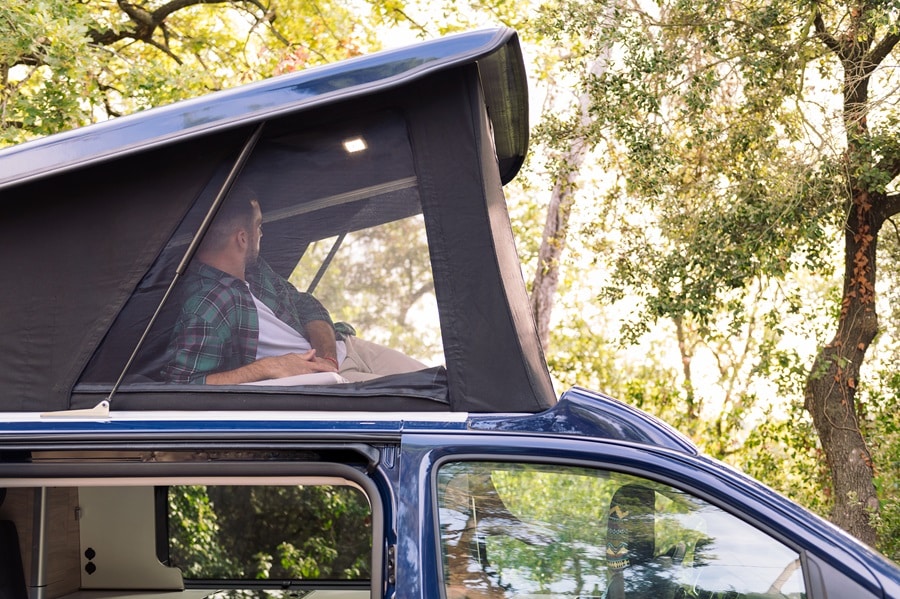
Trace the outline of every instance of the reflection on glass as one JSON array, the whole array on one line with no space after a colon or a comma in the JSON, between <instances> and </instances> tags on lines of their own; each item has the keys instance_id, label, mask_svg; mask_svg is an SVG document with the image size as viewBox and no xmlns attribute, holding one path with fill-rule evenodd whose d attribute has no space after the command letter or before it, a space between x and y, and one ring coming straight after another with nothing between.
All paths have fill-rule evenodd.
<instances>
[{"instance_id":1,"label":"reflection on glass","mask_svg":"<svg viewBox=\"0 0 900 599\"><path fill-rule=\"evenodd\" d=\"M798 554L750 525L683 491L628 475L584 468L477 462L461 462L442 467L438 476L438 501L445 584L448 597L492 598L511 597L607 597L611 599L674 599L682 597L775 598L801 598L806 597Z\"/></svg>"},{"instance_id":2,"label":"reflection on glass","mask_svg":"<svg viewBox=\"0 0 900 599\"><path fill-rule=\"evenodd\" d=\"M221 590L205 595L204 599L296 599L330 597L341 599L370 599L372 595L369 590L354 590L326 591L310 588L287 588L283 589L235 589Z\"/></svg>"}]
</instances>

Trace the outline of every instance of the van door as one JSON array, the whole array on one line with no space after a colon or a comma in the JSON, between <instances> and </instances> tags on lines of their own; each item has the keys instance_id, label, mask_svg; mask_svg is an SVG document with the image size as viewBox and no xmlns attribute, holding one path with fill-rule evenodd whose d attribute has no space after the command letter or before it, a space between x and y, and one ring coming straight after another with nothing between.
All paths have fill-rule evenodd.
<instances>
[{"instance_id":1,"label":"van door","mask_svg":"<svg viewBox=\"0 0 900 599\"><path fill-rule=\"evenodd\" d=\"M405 439L404 455L418 456L429 505L420 544L435 546L433 574L423 570L423 580L433 579L447 598L564 597L623 599L727 598L732 599L793 599L826 597L825 591L840 588L843 596L880 598L880 589L862 564L847 565L845 570L829 566L827 582L818 563L814 537L798 538L799 526L793 528L761 516L746 490L734 489L730 501L722 501L721 491L734 484L736 478L715 480L688 456L636 446L544 436L481 436L462 439L448 435ZM711 493L709 485L718 486L719 494ZM839 558L852 563L851 553Z\"/></svg>"}]
</instances>

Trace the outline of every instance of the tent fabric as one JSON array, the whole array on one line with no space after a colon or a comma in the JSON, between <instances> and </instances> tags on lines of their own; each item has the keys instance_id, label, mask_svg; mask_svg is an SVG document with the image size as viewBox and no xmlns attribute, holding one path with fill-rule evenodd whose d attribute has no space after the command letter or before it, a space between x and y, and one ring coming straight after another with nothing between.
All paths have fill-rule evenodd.
<instances>
[{"instance_id":1,"label":"tent fabric","mask_svg":"<svg viewBox=\"0 0 900 599\"><path fill-rule=\"evenodd\" d=\"M249 410L270 411L293 410L397 412L408 411L425 412L446 411L450 408L447 396L447 377L445 368L437 367L413 373L387 376L370 382L310 387L261 387L249 389L245 386L232 386L216 388L194 385L170 385L158 383L139 383L128 387L114 399L116 410ZM97 403L97 398L108 392L108 385L80 385L73 395L72 409L93 408Z\"/></svg>"},{"instance_id":2,"label":"tent fabric","mask_svg":"<svg viewBox=\"0 0 900 599\"><path fill-rule=\"evenodd\" d=\"M408 151L403 121L395 112L369 116L365 122L343 118L338 125L329 125L327 139L315 129L292 135L293 124L273 121L266 138L257 143L239 178L240 184L256 191L263 207L265 238L261 248L264 259L284 276L288 276L307 246L315 240L372 224L373 219L390 220L422 211L412 190L402 189L393 193L393 199L386 198L386 192L375 198L350 202L350 197L332 207L314 210L303 202L313 203L383 181L404 180L413 176L412 159ZM224 182L231 161L226 161L207 185L155 264L139 286L86 370L80 381L92 383L115 380L123 370L153 311L162 299L195 233ZM180 303L176 292L175 299L165 305L128 374L139 375L146 380L158 380L166 359L165 352ZM376 164L366 164L364 157L347 164L332 141L346 131L365 132L371 137L377 137L390 151Z\"/></svg>"},{"instance_id":3,"label":"tent fabric","mask_svg":"<svg viewBox=\"0 0 900 599\"><path fill-rule=\"evenodd\" d=\"M45 411L90 407L109 396L118 377L125 376L112 401L112 410L309 409L415 411L537 412L556 402L530 312L501 187L519 169L527 144L527 94L518 41L511 29L448 38L399 52L269 82L121 119L124 123L85 128L0 153L0 203L4 210L2 247L14 281L0 292L5 309L0 319L0 411ZM131 370L124 367L176 276L175 270L250 134L263 122L262 136L237 180L260 191L265 205L263 256L285 276L314 240L422 215L446 365L416 373L333 387L243 388L172 385L155 379L180 302L163 302L156 324L148 330ZM327 144L358 128L378 142L379 151L349 159ZM167 130L177 114L182 118L182 130Z\"/></svg>"},{"instance_id":4,"label":"tent fabric","mask_svg":"<svg viewBox=\"0 0 900 599\"><path fill-rule=\"evenodd\" d=\"M447 357L452 401L472 411L496 411L497 396L507 395L507 402L524 411L537 411L544 405L542 401L553 393L531 315L500 183L475 68L431 78L428 84L435 95L435 102L413 106L411 118L413 139L420 162L420 186L436 271L446 275L436 278L435 284L443 286L438 293L446 350L455 352ZM520 303L511 306L510 298ZM501 356L516 356L507 361Z\"/></svg>"},{"instance_id":5,"label":"tent fabric","mask_svg":"<svg viewBox=\"0 0 900 599\"><path fill-rule=\"evenodd\" d=\"M115 317L134 290L185 213L187 206L236 138L219 136L188 148L156 150L115 163L112 168L95 167L3 191L0 201L5 212L0 250L6 261L10 284L0 286L0 303L4 308L0 320L0 405L4 411L67 410L69 393ZM179 166L190 162L191 170Z\"/></svg>"}]
</instances>

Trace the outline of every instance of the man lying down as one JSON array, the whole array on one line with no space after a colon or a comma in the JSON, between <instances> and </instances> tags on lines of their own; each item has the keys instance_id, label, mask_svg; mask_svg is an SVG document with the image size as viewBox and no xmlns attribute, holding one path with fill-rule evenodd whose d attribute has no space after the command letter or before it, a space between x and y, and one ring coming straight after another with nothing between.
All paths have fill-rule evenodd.
<instances>
[{"instance_id":1,"label":"man lying down","mask_svg":"<svg viewBox=\"0 0 900 599\"><path fill-rule=\"evenodd\" d=\"M395 350L357 338L348 328L336 330L328 311L313 295L301 292L271 269L259 255L262 232L262 216L259 202L249 189L237 186L224 202L202 242L182 284L184 303L173 331L168 353L171 357L161 373L168 382L219 385L243 384L282 379L272 384L286 384L334 382L360 382L388 375L426 369L426 365ZM317 373L330 373L315 377L285 378Z\"/></svg>"}]
</instances>

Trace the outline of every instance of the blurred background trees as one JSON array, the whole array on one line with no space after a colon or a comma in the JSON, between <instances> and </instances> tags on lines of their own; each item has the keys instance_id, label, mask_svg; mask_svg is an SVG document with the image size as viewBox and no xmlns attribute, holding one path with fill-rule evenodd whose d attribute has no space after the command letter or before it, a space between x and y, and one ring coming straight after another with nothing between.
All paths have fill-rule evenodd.
<instances>
[{"instance_id":1,"label":"blurred background trees","mask_svg":"<svg viewBox=\"0 0 900 599\"><path fill-rule=\"evenodd\" d=\"M558 145L578 137L589 140L605 173L616 173L601 200L615 211L612 246L605 235L595 246L610 278L599 296L611 304L627 299L632 305L621 330L626 341L635 343L661 322L673 328L682 365L681 394L690 420L703 425L687 427L712 453L724 458L739 450L755 412L761 423L772 424L771 402L761 402L762 384L779 382L779 376L803 372L786 410L803 398L806 414L794 411L792 422L811 419L827 470L828 511L834 522L873 545L878 513L874 460L862 424L866 403L860 392L861 367L878 332L876 249L880 231L900 209L900 199L893 184L900 171L896 139L895 83L890 58L899 39L896 8L880 3L715 2L691 1L637 4L612 2L559 4L545 12L547 32L568 47L583 47L571 63L590 99L590 119L556 121L551 139ZM720 390L714 407L699 393L694 354L701 345L712 354ZM809 327L812 322L822 323L815 337L787 327ZM583 66L599 56L604 62L602 70ZM791 316L806 311L795 325Z\"/></svg>"},{"instance_id":2,"label":"blurred background trees","mask_svg":"<svg viewBox=\"0 0 900 599\"><path fill-rule=\"evenodd\" d=\"M130 2L111 0L11 0L0 5L0 58L0 142L7 144L125 114L285 72L332 61L370 50L375 41L372 25L356 17L350 4L325 0L313 3L294 1L274 4L266 0L162 0Z\"/></svg>"},{"instance_id":3,"label":"blurred background trees","mask_svg":"<svg viewBox=\"0 0 900 599\"><path fill-rule=\"evenodd\" d=\"M354 487L326 485L294 486L196 486L172 486L166 489L168 533L167 564L179 568L186 579L265 580L365 580L369 578L372 552L371 509L363 493Z\"/></svg>"},{"instance_id":4,"label":"blurred background trees","mask_svg":"<svg viewBox=\"0 0 900 599\"><path fill-rule=\"evenodd\" d=\"M478 26L504 24L518 29L530 69L533 112L532 152L523 174L506 187L524 271L558 391L575 384L598 388L672 422L712 455L731 462L900 560L898 401L898 277L897 176L900 171L896 74L899 2L863 2L683 0L676 2L477 0L471 2L242 0L84 0L11 0L0 7L0 143L9 144L223 88L401 43Z\"/></svg>"}]
</instances>

